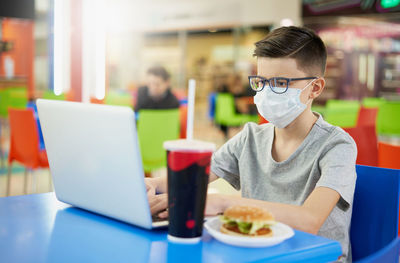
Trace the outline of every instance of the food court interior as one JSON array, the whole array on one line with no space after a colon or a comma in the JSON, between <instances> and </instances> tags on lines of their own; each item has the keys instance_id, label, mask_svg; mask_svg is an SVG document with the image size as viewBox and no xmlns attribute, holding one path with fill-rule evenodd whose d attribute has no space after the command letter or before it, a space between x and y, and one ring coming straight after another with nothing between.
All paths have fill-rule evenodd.
<instances>
[{"instance_id":1,"label":"food court interior","mask_svg":"<svg viewBox=\"0 0 400 263\"><path fill-rule=\"evenodd\" d=\"M170 73L170 88L180 102L180 139L185 137L187 114L188 79L194 79L196 83L194 129L194 138L213 142L219 147L238 132L246 121L262 122L252 99L253 94L249 87L247 76L257 74L256 60L253 56L254 43L265 36L272 30L280 26L303 25L316 31L325 43L328 53L325 90L313 103L313 110L321 113L327 122L349 130L350 134L364 122L375 127L375 139L355 138L359 149L358 164L400 168L400 110L400 1L329 1L315 0L263 1L259 0L243 1L228 0L220 1L122 1L105 1L76 0L70 1L45 0L27 1L9 1L0 12L0 87L1 141L0 197L7 194L6 183L7 173L11 173L10 196L53 191L48 167L31 167L10 154L12 133L8 109L34 107L36 98L41 98L135 107L138 88L146 84L146 72L151 66L160 65ZM209 191L239 194L228 184L220 180L210 186ZM386 153L380 152L387 144L397 150L392 163L385 163ZM152 168L145 174L155 177L166 174L165 163ZM372 159L362 155L362 149L372 149L376 151ZM230 109L221 112L217 107L223 103ZM43 139L39 138L39 149L45 151ZM220 94L228 94L232 100L222 100ZM239 116L249 116L245 121L234 121ZM372 141L372 148L366 145Z\"/></svg>"},{"instance_id":2,"label":"food court interior","mask_svg":"<svg viewBox=\"0 0 400 263\"><path fill-rule=\"evenodd\" d=\"M13 197L54 192L51 168L46 153L46 145L36 104L37 99L78 102L89 104L129 107L135 111L138 138L145 177L159 178L167 175L166 151L163 147L164 141L190 137L215 144L217 149L241 131L246 123L254 122L261 126L268 121L259 114L253 100L255 93L250 86L248 76L257 75L257 60L254 55L255 43L279 27L304 26L314 30L326 44L327 56L324 92L312 103L312 110L319 113L328 123L340 127L354 139L358 152L356 163L361 165L400 170L400 0L245 0L168 0L0 0L0 199L11 201ZM168 117L140 114L138 99L143 86L150 85L152 73L169 89L178 102L175 114ZM241 192L221 178L208 185L208 192L240 196ZM0 225L0 244L4 247L2 236L7 236L8 230ZM398 225L398 209L383 216L388 217L394 213L396 230ZM6 222L7 218L0 208L0 222ZM386 196L375 197L380 207ZM194 96L189 93L189 86L195 88ZM375 221L376 225L384 225L383 221ZM400 184L396 189L397 196L400 192ZM14 262L46 262L42 261L18 261ZM149 121L141 122L146 115ZM400 206L397 198L396 209ZM400 246L399 239L395 245Z\"/></svg>"}]
</instances>

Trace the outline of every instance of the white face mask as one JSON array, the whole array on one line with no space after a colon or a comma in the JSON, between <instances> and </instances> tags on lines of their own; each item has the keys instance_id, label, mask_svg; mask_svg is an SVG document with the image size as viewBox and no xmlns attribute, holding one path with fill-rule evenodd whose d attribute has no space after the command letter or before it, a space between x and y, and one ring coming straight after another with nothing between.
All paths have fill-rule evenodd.
<instances>
[{"instance_id":1,"label":"white face mask","mask_svg":"<svg viewBox=\"0 0 400 263\"><path fill-rule=\"evenodd\" d=\"M305 104L300 101L300 96L301 92L309 86L314 80L309 83L302 89L288 88L286 92L281 94L278 94L272 91L267 83L262 91L256 93L254 97L254 102L256 105L259 113L263 117L278 128L284 128L297 118L306 108L309 101ZM280 90L284 91L285 88L274 87L274 90L278 91Z\"/></svg>"}]
</instances>

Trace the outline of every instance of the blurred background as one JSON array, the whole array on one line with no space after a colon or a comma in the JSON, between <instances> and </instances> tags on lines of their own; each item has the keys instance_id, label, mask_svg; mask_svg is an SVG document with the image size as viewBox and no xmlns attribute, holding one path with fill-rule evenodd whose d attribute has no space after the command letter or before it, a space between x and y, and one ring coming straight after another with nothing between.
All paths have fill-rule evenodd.
<instances>
[{"instance_id":1,"label":"blurred background","mask_svg":"<svg viewBox=\"0 0 400 263\"><path fill-rule=\"evenodd\" d=\"M249 0L245 1L233 0L147 0L0 0L0 159L0 196L7 195L7 174L11 175L11 195L52 190L47 165L28 165L11 154L13 129L9 109L31 109L36 122L39 152L43 153L45 149L35 108L35 99L43 98L135 107L139 87L146 85L146 70L155 65L162 65L171 75L170 83L171 91L179 100L180 139L185 137L188 79L196 79L196 97L194 138L216 143L218 147L235 134L249 121L260 123L266 122L258 114L252 100L253 93L249 88L247 76L257 73L256 60L253 56L254 43L264 37L274 28L293 25L310 27L319 34L327 46L328 54L325 91L314 103L313 109L322 114L328 122L346 129L355 139L360 152L374 152L373 157L360 157L357 163L398 168L400 153L394 148L392 164L385 164L383 160L388 160L379 151L384 146L397 147L400 143L400 0ZM145 172L151 176L165 175L165 164ZM229 187L218 183L213 191L235 192ZM367 126L372 129L372 135L365 131ZM26 128L20 135L28 137Z\"/></svg>"}]
</instances>

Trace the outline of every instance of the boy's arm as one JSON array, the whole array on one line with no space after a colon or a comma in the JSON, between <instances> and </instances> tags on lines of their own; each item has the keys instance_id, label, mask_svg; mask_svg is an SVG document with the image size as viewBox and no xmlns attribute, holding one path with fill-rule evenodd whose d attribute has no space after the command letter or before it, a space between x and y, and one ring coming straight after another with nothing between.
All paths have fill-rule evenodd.
<instances>
[{"instance_id":1,"label":"boy's arm","mask_svg":"<svg viewBox=\"0 0 400 263\"><path fill-rule=\"evenodd\" d=\"M219 177L217 175L210 171L209 178L209 183L210 183L218 179Z\"/></svg>"},{"instance_id":2,"label":"boy's arm","mask_svg":"<svg viewBox=\"0 0 400 263\"><path fill-rule=\"evenodd\" d=\"M151 178L145 178L145 182L148 193L150 189L151 193L152 192L154 191L154 195L156 193L167 193L167 176L161 176L163 177ZM215 173L210 172L209 179L209 183L210 183L219 178L219 177L214 174Z\"/></svg>"},{"instance_id":3,"label":"boy's arm","mask_svg":"<svg viewBox=\"0 0 400 263\"><path fill-rule=\"evenodd\" d=\"M266 208L266 209L272 213L277 221L284 223L296 229L314 234L317 234L319 230L339 200L340 196L338 192L326 187L317 187L309 196L304 203L300 206L279 203L275 203L264 201L233 196L217 194L212 194L208 195L207 200L206 215L214 215L222 213L226 208L232 205L254 205Z\"/></svg>"}]
</instances>

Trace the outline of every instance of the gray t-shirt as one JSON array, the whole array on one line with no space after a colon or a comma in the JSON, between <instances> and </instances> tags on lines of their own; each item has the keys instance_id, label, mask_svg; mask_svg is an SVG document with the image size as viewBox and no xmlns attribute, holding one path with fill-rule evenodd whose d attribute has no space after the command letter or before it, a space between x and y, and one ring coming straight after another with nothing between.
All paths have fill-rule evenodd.
<instances>
[{"instance_id":1,"label":"gray t-shirt","mask_svg":"<svg viewBox=\"0 0 400 263\"><path fill-rule=\"evenodd\" d=\"M351 252L349 238L349 231L351 218L353 198L356 179L355 163L357 154L357 148L352 138L339 127L333 126L323 120L320 116L305 139L295 152L286 160L282 162L276 162L271 155L272 144L274 136L274 127L271 123L260 125L250 123L246 124L242 131L231 139L214 153L211 165L211 171L228 182L235 188L242 191L243 197L267 201L296 205L301 205L315 188L321 186L330 188L340 193L340 199L320 229L318 235L339 241L342 246L343 255L340 259L341 262L351 262Z\"/></svg>"}]
</instances>

